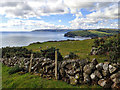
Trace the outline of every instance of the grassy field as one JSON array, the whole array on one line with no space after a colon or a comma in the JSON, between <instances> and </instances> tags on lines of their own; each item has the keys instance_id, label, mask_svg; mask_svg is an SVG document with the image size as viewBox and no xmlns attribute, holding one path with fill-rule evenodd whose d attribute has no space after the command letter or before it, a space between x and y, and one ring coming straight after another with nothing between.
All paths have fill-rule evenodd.
<instances>
[{"instance_id":1,"label":"grassy field","mask_svg":"<svg viewBox=\"0 0 120 90\"><path fill-rule=\"evenodd\" d=\"M25 73L27 74L20 75L17 73L10 75L9 76L8 72L10 68L11 67L4 66L3 64L2 69L2 88L101 88L101 87L96 85L90 86L87 85L73 86L69 84L68 84L65 82L59 80L59 81L53 79L51 80L45 79L47 78L41 78L40 76L34 75L29 74L31 73Z\"/></svg>"},{"instance_id":2,"label":"grassy field","mask_svg":"<svg viewBox=\"0 0 120 90\"><path fill-rule=\"evenodd\" d=\"M101 87L96 85L94 86L95 85L90 86L86 85L73 86L69 84L67 84L67 83L60 80L58 81L53 79L51 80L45 79L47 78L41 78L40 76L34 75L29 74L31 73L25 73L27 74L20 75L17 73L10 75L9 76L8 72L10 68L11 67L4 66L3 64L2 69L2 87L5 88L99 88ZM30 50L32 49L34 52L38 52L42 49L46 49L51 47L55 47L60 49L59 50L64 57L66 55L70 53L68 52L73 52L77 54L80 58L81 59L90 58L91 61L94 57L95 59L96 57L99 62L103 62L106 57L104 56L100 56L96 55L95 57L95 55L93 56L89 55L91 49L93 44L94 39L87 39L89 40L75 41L67 41L51 42L46 42L39 44L31 44L27 46L24 47Z\"/></svg>"},{"instance_id":3,"label":"grassy field","mask_svg":"<svg viewBox=\"0 0 120 90\"><path fill-rule=\"evenodd\" d=\"M70 52L74 52L76 54L80 57L80 59L90 58L91 61L93 58L97 58L99 62L103 62L106 57L103 55L100 56L96 55L89 55L90 52L93 44L94 39L87 39L89 40L75 41L70 41L56 42L45 42L41 44L32 44L28 46L24 47L30 50L33 50L34 52L38 52L42 49L45 50L43 49L47 49L47 47L50 48L50 47L54 47L58 48L62 55L64 56L70 53ZM41 48L39 48L40 46Z\"/></svg>"},{"instance_id":4,"label":"grassy field","mask_svg":"<svg viewBox=\"0 0 120 90\"><path fill-rule=\"evenodd\" d=\"M96 29L92 30L88 30L76 31L71 31L66 33L65 36L68 37L73 37L77 36L86 37L98 37L111 36L115 34L120 33L120 31L117 29Z\"/></svg>"}]
</instances>

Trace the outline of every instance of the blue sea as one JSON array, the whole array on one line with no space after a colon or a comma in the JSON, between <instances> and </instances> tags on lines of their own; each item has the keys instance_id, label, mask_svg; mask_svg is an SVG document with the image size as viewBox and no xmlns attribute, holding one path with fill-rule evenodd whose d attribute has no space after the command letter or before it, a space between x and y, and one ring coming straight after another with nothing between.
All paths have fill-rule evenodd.
<instances>
[{"instance_id":1,"label":"blue sea","mask_svg":"<svg viewBox=\"0 0 120 90\"><path fill-rule=\"evenodd\" d=\"M79 40L90 39L88 38L82 37L76 38L72 38L64 37L64 34L67 32L51 32L47 31L43 32L45 31L42 31L38 32L1 32L0 35L0 47L4 47L9 46L13 47L14 46L26 46L30 44L30 43L37 42L42 42L53 41L68 40L66 39L75 40Z\"/></svg>"}]
</instances>

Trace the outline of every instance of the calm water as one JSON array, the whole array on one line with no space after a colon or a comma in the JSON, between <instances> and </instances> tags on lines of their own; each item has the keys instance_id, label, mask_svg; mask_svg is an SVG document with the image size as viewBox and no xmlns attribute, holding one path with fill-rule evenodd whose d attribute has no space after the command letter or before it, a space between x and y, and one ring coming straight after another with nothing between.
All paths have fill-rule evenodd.
<instances>
[{"instance_id":1,"label":"calm water","mask_svg":"<svg viewBox=\"0 0 120 90\"><path fill-rule=\"evenodd\" d=\"M53 41L58 40L56 41L63 40L68 40L66 39L75 40L80 40L89 39L87 38L70 38L64 37L64 34L67 32L3 32L1 33L0 34L0 47L13 46L26 46L30 44L31 43L36 42L40 42Z\"/></svg>"}]
</instances>

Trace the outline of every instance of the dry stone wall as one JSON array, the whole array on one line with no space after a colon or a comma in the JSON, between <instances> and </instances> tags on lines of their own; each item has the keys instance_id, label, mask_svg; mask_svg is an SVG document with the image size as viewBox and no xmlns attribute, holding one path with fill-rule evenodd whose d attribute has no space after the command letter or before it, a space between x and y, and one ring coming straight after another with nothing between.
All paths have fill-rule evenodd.
<instances>
[{"instance_id":1,"label":"dry stone wall","mask_svg":"<svg viewBox=\"0 0 120 90\"><path fill-rule=\"evenodd\" d=\"M100 85L101 87L108 88L120 88L120 66L119 62L118 64L106 62L102 63L98 63L96 59L94 59L90 62L87 60L71 60L59 61L58 64L58 79L67 82L69 84L76 85L80 84L84 84L95 85L93 84ZM32 64L31 71L32 73L36 73L40 75L41 77L50 78L48 79L54 78L55 74L55 61L48 58L35 58L32 60ZM24 68L24 72L28 72L30 63L30 58L19 58L15 57L13 58L5 58L0 59L1 62L6 65L10 67L14 66L18 64L19 66Z\"/></svg>"}]
</instances>

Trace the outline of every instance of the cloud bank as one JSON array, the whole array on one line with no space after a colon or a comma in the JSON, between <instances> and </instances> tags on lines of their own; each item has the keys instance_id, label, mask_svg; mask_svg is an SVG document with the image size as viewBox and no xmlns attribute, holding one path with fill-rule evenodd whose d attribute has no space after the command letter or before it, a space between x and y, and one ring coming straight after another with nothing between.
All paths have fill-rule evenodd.
<instances>
[{"instance_id":1,"label":"cloud bank","mask_svg":"<svg viewBox=\"0 0 120 90\"><path fill-rule=\"evenodd\" d=\"M0 15L4 16L5 18L9 18L9 20L5 23L0 22L0 28L7 28L18 27L25 30L30 30L35 28L54 29L58 28L69 29L81 29L100 28L106 28L108 27L113 28L117 28L118 26L117 21L118 23L118 18L120 14L118 11L118 0L103 0L105 1L97 0L90 0L92 1L86 0L46 0L18 0L20 1L14 0L13 1L7 0L3 0L5 1L0 1ZM59 25L59 24L57 25L46 22L41 19L41 16L60 15L63 15L66 14L72 14L76 17L74 19L68 22L70 25L71 26ZM86 9L86 10L91 13L85 14L83 14L82 9ZM29 20L29 18L32 18L32 16L40 20ZM59 19L58 23L62 23L61 19L60 21Z\"/></svg>"}]
</instances>

